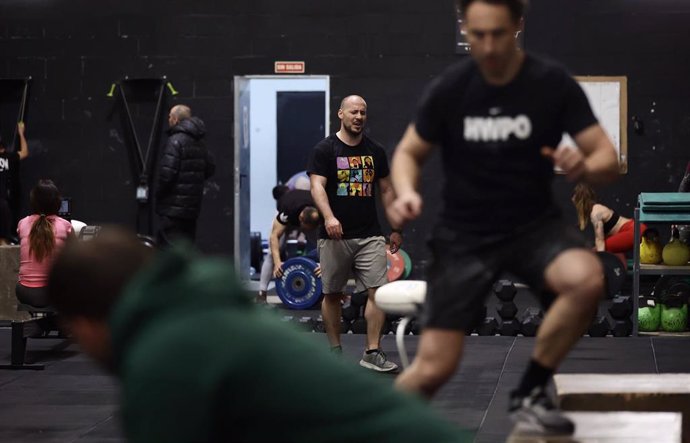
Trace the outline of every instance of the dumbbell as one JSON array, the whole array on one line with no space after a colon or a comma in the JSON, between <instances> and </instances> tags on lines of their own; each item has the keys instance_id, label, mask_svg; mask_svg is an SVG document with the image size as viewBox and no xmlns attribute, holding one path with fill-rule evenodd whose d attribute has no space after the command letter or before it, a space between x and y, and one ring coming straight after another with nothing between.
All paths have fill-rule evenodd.
<instances>
[{"instance_id":1,"label":"dumbbell","mask_svg":"<svg viewBox=\"0 0 690 443\"><path fill-rule=\"evenodd\" d=\"M366 334L367 330L367 324L365 319L361 317L352 322L351 325L351 329L353 334Z\"/></svg>"},{"instance_id":2,"label":"dumbbell","mask_svg":"<svg viewBox=\"0 0 690 443\"><path fill-rule=\"evenodd\" d=\"M512 301L505 301L499 303L496 308L498 315L504 320L510 320L515 318L517 314L518 310L517 305Z\"/></svg>"},{"instance_id":3,"label":"dumbbell","mask_svg":"<svg viewBox=\"0 0 690 443\"><path fill-rule=\"evenodd\" d=\"M356 306L351 303L343 307L341 313L343 320L348 322L352 322L360 317L360 312L361 308L360 306Z\"/></svg>"},{"instance_id":4,"label":"dumbbell","mask_svg":"<svg viewBox=\"0 0 690 443\"><path fill-rule=\"evenodd\" d=\"M596 252L603 266L605 281L605 297L611 299L618 294L622 287L627 276L627 272L625 264L619 257L614 254L607 252L602 251Z\"/></svg>"},{"instance_id":5,"label":"dumbbell","mask_svg":"<svg viewBox=\"0 0 690 443\"><path fill-rule=\"evenodd\" d=\"M312 317L304 316L296 319L296 323L299 327L308 332L313 332L318 325L321 317L317 320L313 320ZM321 322L322 325L322 319Z\"/></svg>"},{"instance_id":6,"label":"dumbbell","mask_svg":"<svg viewBox=\"0 0 690 443\"><path fill-rule=\"evenodd\" d=\"M482 325L487 315L487 309L484 304L475 314L471 325L466 328L465 333L467 335L471 335L474 331L478 332L478 328Z\"/></svg>"},{"instance_id":7,"label":"dumbbell","mask_svg":"<svg viewBox=\"0 0 690 443\"><path fill-rule=\"evenodd\" d=\"M608 311L615 320L622 320L629 319L633 311L633 304L631 296L616 296L612 301Z\"/></svg>"},{"instance_id":8,"label":"dumbbell","mask_svg":"<svg viewBox=\"0 0 690 443\"><path fill-rule=\"evenodd\" d=\"M588 334L592 337L604 337L608 334L610 329L610 325L608 319L604 316L596 316L590 326L588 330Z\"/></svg>"},{"instance_id":9,"label":"dumbbell","mask_svg":"<svg viewBox=\"0 0 690 443\"><path fill-rule=\"evenodd\" d=\"M630 318L621 320L619 319L615 319L615 323L611 329L611 332L614 337L626 337L631 335L633 327L633 324Z\"/></svg>"},{"instance_id":10,"label":"dumbbell","mask_svg":"<svg viewBox=\"0 0 690 443\"><path fill-rule=\"evenodd\" d=\"M357 307L362 307L366 305L368 298L368 294L367 290L364 290L364 291L353 293L351 297L351 304Z\"/></svg>"},{"instance_id":11,"label":"dumbbell","mask_svg":"<svg viewBox=\"0 0 690 443\"><path fill-rule=\"evenodd\" d=\"M503 320L500 325L498 329L499 334L503 336L517 336L520 331L520 322L516 319L512 319L508 320Z\"/></svg>"},{"instance_id":12,"label":"dumbbell","mask_svg":"<svg viewBox=\"0 0 690 443\"><path fill-rule=\"evenodd\" d=\"M528 307L524 312L521 319L520 324L520 332L525 336L532 337L536 336L537 331L542 322L543 318L543 313L540 308L532 307Z\"/></svg>"},{"instance_id":13,"label":"dumbbell","mask_svg":"<svg viewBox=\"0 0 690 443\"><path fill-rule=\"evenodd\" d=\"M409 328L410 326L410 331L412 335L420 335L421 331L421 325L419 321L415 319L410 322Z\"/></svg>"},{"instance_id":14,"label":"dumbbell","mask_svg":"<svg viewBox=\"0 0 690 443\"><path fill-rule=\"evenodd\" d=\"M478 335L483 336L492 336L496 334L498 330L498 321L493 317L486 317L480 325L476 329Z\"/></svg>"},{"instance_id":15,"label":"dumbbell","mask_svg":"<svg viewBox=\"0 0 690 443\"><path fill-rule=\"evenodd\" d=\"M508 302L513 300L516 294L517 290L515 286L512 281L503 279L495 282L492 288L494 293L500 300Z\"/></svg>"}]
</instances>

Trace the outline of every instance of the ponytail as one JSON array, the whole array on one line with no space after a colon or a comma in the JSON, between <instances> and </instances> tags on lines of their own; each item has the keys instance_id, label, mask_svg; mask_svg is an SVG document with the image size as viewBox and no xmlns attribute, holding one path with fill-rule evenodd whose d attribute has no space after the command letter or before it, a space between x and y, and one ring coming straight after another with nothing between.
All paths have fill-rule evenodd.
<instances>
[{"instance_id":1,"label":"ponytail","mask_svg":"<svg viewBox=\"0 0 690 443\"><path fill-rule=\"evenodd\" d=\"M45 214L40 214L40 215L33 224L29 236L30 247L29 251L36 261L41 262L47 257L51 256L55 246L55 236L53 231L52 222Z\"/></svg>"}]
</instances>

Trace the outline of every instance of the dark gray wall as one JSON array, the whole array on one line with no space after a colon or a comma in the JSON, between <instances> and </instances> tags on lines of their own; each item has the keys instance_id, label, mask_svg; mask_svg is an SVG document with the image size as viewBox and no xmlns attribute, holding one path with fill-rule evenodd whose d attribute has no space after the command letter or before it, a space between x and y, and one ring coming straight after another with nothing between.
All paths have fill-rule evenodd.
<instances>
[{"instance_id":1,"label":"dark gray wall","mask_svg":"<svg viewBox=\"0 0 690 443\"><path fill-rule=\"evenodd\" d=\"M208 189L199 229L199 243L205 251L230 253L232 246L233 75L272 74L274 59L306 60L308 74L331 75L332 110L343 96L355 92L368 98L371 134L392 150L410 117L422 85L458 57L454 52L455 24L453 0L426 1L390 0L337 2L325 0L168 1L2 0L0 12L0 77L32 75L34 79L28 124L31 148L37 153L24 164L23 186L27 190L38 176L50 176L75 200L76 216L93 223L116 222L136 226L137 204L133 197L136 184L126 135L117 104L104 96L111 82L127 75L134 77L167 75L181 94L165 104L187 103L208 123L208 142L220 166ZM689 156L686 144L690 135L689 87L690 69L690 3L680 0L533 0L527 20L526 49L557 58L578 75L627 75L629 80L629 115L643 119L647 133L641 137L629 131L629 174L601 193L605 202L628 215L639 191L675 191ZM407 231L407 250L418 259L425 255L423 242L437 207L440 184L436 176L424 182L428 213ZM570 186L558 178L555 187L566 208ZM138 123L146 126L146 107L140 107ZM439 167L435 158L428 166L430 172Z\"/></svg>"}]
</instances>

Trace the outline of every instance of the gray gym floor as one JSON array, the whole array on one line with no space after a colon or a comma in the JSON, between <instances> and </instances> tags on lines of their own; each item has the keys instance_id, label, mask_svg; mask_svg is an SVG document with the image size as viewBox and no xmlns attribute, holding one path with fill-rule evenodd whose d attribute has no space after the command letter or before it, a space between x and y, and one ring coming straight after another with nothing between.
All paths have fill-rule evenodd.
<instances>
[{"instance_id":1,"label":"gray gym floor","mask_svg":"<svg viewBox=\"0 0 690 443\"><path fill-rule=\"evenodd\" d=\"M44 371L0 371L0 439L3 443L20 442L117 442L124 441L118 422L117 409L118 389L117 382L94 365L71 343L55 339L29 340L27 357L29 361L39 361L47 366ZM505 413L509 391L515 386L529 357L535 339L522 337L483 337L468 337L463 366L433 401L432 406L451 421L463 427L478 431L476 442L503 442L512 428ZM565 373L617 373L623 371L631 373L690 372L690 337L593 338L584 337L560 369ZM364 340L362 335L343 335L345 361L356 367ZM3 327L0 331L0 360L9 361L10 330ZM392 334L383 339L383 347L391 359L399 361ZM406 340L409 352L414 352L419 337L409 335ZM326 341L323 334L311 333L316 340ZM393 376L379 375L392 381Z\"/></svg>"}]
</instances>

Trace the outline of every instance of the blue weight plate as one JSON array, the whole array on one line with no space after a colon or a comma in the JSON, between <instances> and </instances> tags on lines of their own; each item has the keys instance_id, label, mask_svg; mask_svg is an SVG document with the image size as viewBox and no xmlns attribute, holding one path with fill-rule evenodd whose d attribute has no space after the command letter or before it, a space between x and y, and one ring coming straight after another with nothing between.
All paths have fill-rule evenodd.
<instances>
[{"instance_id":1,"label":"blue weight plate","mask_svg":"<svg viewBox=\"0 0 690 443\"><path fill-rule=\"evenodd\" d=\"M275 280L277 294L283 303L291 309L308 309L318 302L322 293L321 279L317 277L314 272L317 266L316 262L308 258L302 257L295 257L287 260L283 263L283 269L284 273L282 277Z\"/></svg>"}]
</instances>

